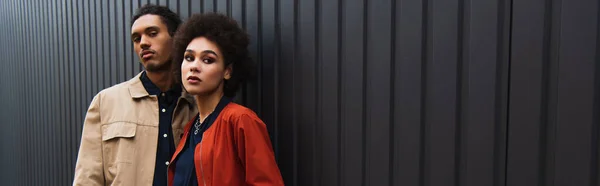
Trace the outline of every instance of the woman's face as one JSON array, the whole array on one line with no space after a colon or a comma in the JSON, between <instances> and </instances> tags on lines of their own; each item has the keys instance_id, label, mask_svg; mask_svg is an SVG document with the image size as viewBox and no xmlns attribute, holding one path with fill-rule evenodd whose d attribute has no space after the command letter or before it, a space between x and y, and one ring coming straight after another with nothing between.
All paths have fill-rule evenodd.
<instances>
[{"instance_id":1,"label":"woman's face","mask_svg":"<svg viewBox=\"0 0 600 186\"><path fill-rule=\"evenodd\" d=\"M220 94L223 92L224 80L230 79L231 67L225 67L223 55L215 43L203 37L197 37L189 43L186 49L181 67L182 80L184 87L189 94L202 96L211 95L216 92Z\"/></svg>"}]
</instances>

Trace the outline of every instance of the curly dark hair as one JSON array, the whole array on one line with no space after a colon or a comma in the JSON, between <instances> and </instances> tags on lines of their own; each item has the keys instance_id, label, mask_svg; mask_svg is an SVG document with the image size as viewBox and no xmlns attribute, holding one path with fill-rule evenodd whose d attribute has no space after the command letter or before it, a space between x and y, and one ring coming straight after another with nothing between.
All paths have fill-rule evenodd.
<instances>
[{"instance_id":1,"label":"curly dark hair","mask_svg":"<svg viewBox=\"0 0 600 186\"><path fill-rule=\"evenodd\" d=\"M160 16L161 20L167 27L169 35L173 37L174 34L179 26L182 22L181 18L175 12L171 11L168 7L151 4L147 4L137 9L136 13L132 18L130 22L130 26L132 26L135 21L142 16L149 14L153 15L157 15Z\"/></svg>"},{"instance_id":2,"label":"curly dark hair","mask_svg":"<svg viewBox=\"0 0 600 186\"><path fill-rule=\"evenodd\" d=\"M248 79L254 76L255 70L255 66L248 49L249 41L249 35L239 26L235 20L220 13L206 13L204 14L194 14L184 23L180 27L175 34L173 44L173 70L178 83L180 83L181 73L181 65L183 61L185 51L189 43L194 39L199 37L203 37L215 43L223 55L225 67L232 64L232 69L231 78L224 83L224 94L229 97L233 97L236 93L242 83Z\"/></svg>"}]
</instances>

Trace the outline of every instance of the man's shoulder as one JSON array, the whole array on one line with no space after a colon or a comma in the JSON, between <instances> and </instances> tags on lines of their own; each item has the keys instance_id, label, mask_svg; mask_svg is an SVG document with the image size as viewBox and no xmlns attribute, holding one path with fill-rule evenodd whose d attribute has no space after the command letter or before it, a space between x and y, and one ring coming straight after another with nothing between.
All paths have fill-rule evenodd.
<instances>
[{"instance_id":1,"label":"man's shoulder","mask_svg":"<svg viewBox=\"0 0 600 186\"><path fill-rule=\"evenodd\" d=\"M109 87L104 89L99 92L98 92L96 96L107 97L122 97L124 94L129 95L129 88L134 78L128 80Z\"/></svg>"}]
</instances>

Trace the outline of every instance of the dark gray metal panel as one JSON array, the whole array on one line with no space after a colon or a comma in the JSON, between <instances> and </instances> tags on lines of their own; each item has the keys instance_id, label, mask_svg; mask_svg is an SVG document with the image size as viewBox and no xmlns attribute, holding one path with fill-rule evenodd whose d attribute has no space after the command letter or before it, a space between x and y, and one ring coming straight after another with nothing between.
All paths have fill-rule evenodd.
<instances>
[{"instance_id":1,"label":"dark gray metal panel","mask_svg":"<svg viewBox=\"0 0 600 186\"><path fill-rule=\"evenodd\" d=\"M102 54L99 63L102 69L103 69L99 75L99 77L102 81L101 87L109 87L110 83L110 71L109 67L111 62L110 55L110 42L109 44L110 39L109 37L111 32L110 28L111 26L109 23L109 9L108 5L109 1L99 1L101 4L99 17L101 17L101 26L99 30L102 36L100 41L101 41L100 47L102 47L101 54Z\"/></svg>"},{"instance_id":2,"label":"dark gray metal panel","mask_svg":"<svg viewBox=\"0 0 600 186\"><path fill-rule=\"evenodd\" d=\"M600 109L600 62L600 44L600 4L599 2L597 12L596 33L598 33L596 36L596 44L595 65L594 102L594 113L593 121L594 125L592 125L592 136L591 149L592 149L590 165L590 172L591 181L590 185L596 185L600 184L600 147L600 129L600 114L597 113Z\"/></svg>"},{"instance_id":3,"label":"dark gray metal panel","mask_svg":"<svg viewBox=\"0 0 600 186\"><path fill-rule=\"evenodd\" d=\"M190 17L193 14L201 13L202 11L202 5L203 7L202 1L204 0L197 1L199 0L188 0L189 4L190 8L189 6L190 12ZM186 16L185 18L187 18ZM182 17L183 19L183 16Z\"/></svg>"},{"instance_id":4,"label":"dark gray metal panel","mask_svg":"<svg viewBox=\"0 0 600 186\"><path fill-rule=\"evenodd\" d=\"M462 17L463 21L462 28L462 66L459 70L463 75L461 81L462 88L461 93L462 101L461 125L460 132L461 138L460 151L459 178L458 185L472 186L485 185L497 185L504 182L499 180L504 175L504 165L496 161L504 159L505 130L506 124L503 119L503 109L507 103L498 101L508 90L506 85L500 85L503 76L497 75L509 73L504 66L508 65L506 47L502 41L510 39L501 32L510 26L500 18L507 13L507 9L497 6L504 1L464 1Z\"/></svg>"},{"instance_id":5,"label":"dark gray metal panel","mask_svg":"<svg viewBox=\"0 0 600 186\"><path fill-rule=\"evenodd\" d=\"M249 0L243 2L247 3L245 5L244 13L242 16L242 20L237 23L243 27L250 36L251 41L249 45L249 50L254 60L258 62L257 67L259 67L262 59L259 53L259 46L261 46L261 31L260 33L261 22L259 22L261 9L260 8L259 0ZM246 106L254 110L257 114L261 115L261 107L257 104L260 100L260 94L261 90L256 87L261 87L262 81L261 76L257 76L256 81L252 81L247 84L243 86L240 98L242 103ZM261 69L257 68L257 74L261 74Z\"/></svg>"},{"instance_id":6,"label":"dark gray metal panel","mask_svg":"<svg viewBox=\"0 0 600 186\"><path fill-rule=\"evenodd\" d=\"M131 30L129 30L128 35L128 46L129 44L132 48L131 51L133 58L132 57L133 65L133 73L131 77L130 75L131 78L138 74L138 73L142 71L143 68L139 60L139 55L137 54L135 54L135 52L133 48L133 44L130 36L131 32ZM131 9L131 15L133 16L136 12L136 10L140 7L144 5L139 2L141 1L133 1L133 3ZM127 20L129 21L127 25L128 28L131 29L131 22L130 24L131 17L128 17Z\"/></svg>"},{"instance_id":7,"label":"dark gray metal panel","mask_svg":"<svg viewBox=\"0 0 600 186\"><path fill-rule=\"evenodd\" d=\"M131 44L131 40L127 40L125 37L127 29L124 27L131 27L128 25L126 26L125 23L127 19L124 16L124 11L125 6L124 5L125 1L115 1L115 29L114 33L115 35L115 41L114 46L115 44L116 60L115 58L116 75L117 79L115 83L125 81L131 77L125 77L125 72L127 61L125 57L125 52L128 52L125 47L127 44ZM131 34L126 34L129 35Z\"/></svg>"},{"instance_id":8,"label":"dark gray metal panel","mask_svg":"<svg viewBox=\"0 0 600 186\"><path fill-rule=\"evenodd\" d=\"M509 144L507 185L597 185L597 148L598 102L592 100L598 100L597 75L598 53L598 15L600 10L598 2L592 1L553 1L544 3L535 1L524 1L513 6L513 58L511 62L511 94Z\"/></svg>"},{"instance_id":9,"label":"dark gray metal panel","mask_svg":"<svg viewBox=\"0 0 600 186\"><path fill-rule=\"evenodd\" d=\"M511 78L510 87L509 118L507 168L507 185L522 186L541 185L545 185L542 180L544 177L539 170L544 163L541 159L543 156L544 152L540 152L543 141L541 138L542 134L542 103L543 105L542 95L544 91L542 88L543 82L543 63L544 27L544 3L533 1L513 1L513 14L511 43Z\"/></svg>"},{"instance_id":10,"label":"dark gray metal panel","mask_svg":"<svg viewBox=\"0 0 600 186\"><path fill-rule=\"evenodd\" d=\"M294 69L293 65L297 62L295 59L297 46L296 27L296 21L295 16L297 11L295 7L295 1L291 0L280 0L278 8L279 25L277 29L279 34L279 39L277 43L277 48L279 48L277 62L279 65L277 70L279 73L277 86L279 87L277 100L278 114L277 123L280 124L279 137L278 141L288 144L279 146L279 165L281 168L281 174L287 185L295 186L299 179L297 169L299 156L297 152L298 141L296 140L298 135L298 127L299 123L295 120L297 116L294 113L294 106L297 102L296 98L298 94L294 90L295 84L291 83L294 79Z\"/></svg>"},{"instance_id":11,"label":"dark gray metal panel","mask_svg":"<svg viewBox=\"0 0 600 186\"><path fill-rule=\"evenodd\" d=\"M201 0L202 2L202 13L207 12L214 12L215 10L215 5L217 0Z\"/></svg>"},{"instance_id":12,"label":"dark gray metal panel","mask_svg":"<svg viewBox=\"0 0 600 186\"><path fill-rule=\"evenodd\" d=\"M117 18L117 14L118 10L116 5L117 1L108 1L108 8L106 9L109 15L105 18L108 18L108 31L107 29L108 35L108 60L104 62L109 64L108 73L104 75L109 77L109 83L107 87L115 84L119 82L119 77L117 69L118 64L118 55L120 51L117 48L120 41L117 37L119 31L118 28L120 18Z\"/></svg>"},{"instance_id":13,"label":"dark gray metal panel","mask_svg":"<svg viewBox=\"0 0 600 186\"><path fill-rule=\"evenodd\" d=\"M192 7L191 6L192 2L189 0L185 0L181 1L177 1L179 6L178 5L179 10L179 14L184 21L190 16L192 12L191 11Z\"/></svg>"},{"instance_id":14,"label":"dark gray metal panel","mask_svg":"<svg viewBox=\"0 0 600 186\"><path fill-rule=\"evenodd\" d=\"M424 179L425 185L459 185L459 181L457 178L459 174L457 170L460 159L460 153L459 148L461 137L460 135L462 106L461 87L460 80L462 75L459 71L463 62L459 55L462 51L459 41L459 26L463 20L458 20L459 10L459 1L451 1L433 0L428 3L428 14L432 17L428 17L427 44L427 53L425 71L425 90L423 93L425 100L424 106L425 114L424 122L425 128L425 152Z\"/></svg>"},{"instance_id":15,"label":"dark gray metal panel","mask_svg":"<svg viewBox=\"0 0 600 186\"><path fill-rule=\"evenodd\" d=\"M315 65L319 63L316 53L319 49L316 45L316 29L315 20L318 18L315 12L315 1L299 1L297 17L298 25L298 41L297 46L298 46L296 59L300 62L294 63L294 70L299 73L294 73L294 79L293 84L297 85L295 91L300 95L295 99L299 99L296 105L295 114L299 117L295 120L300 124L298 130L298 152L300 155L297 161L306 163L298 163L298 173L299 178L305 178L309 177L312 179L299 179L297 185L317 185L317 175L321 174L317 164L317 157L320 153L317 148L318 141L320 141L316 135L316 113L320 111L315 107L317 102L315 95L317 91L316 87L319 84L317 75L318 71ZM253 25L252 21L248 21L247 26Z\"/></svg>"},{"instance_id":16,"label":"dark gray metal panel","mask_svg":"<svg viewBox=\"0 0 600 186\"><path fill-rule=\"evenodd\" d=\"M424 146L422 145L424 140L424 115L423 104L424 98L422 93L424 89L424 65L423 61L426 55L426 42L427 16L427 1L415 0L410 1L397 1L395 9L396 16L395 33L395 50L394 54L395 58L394 89L394 142L394 152L393 163L394 167L393 176L394 178L393 185L424 185Z\"/></svg>"},{"instance_id":17,"label":"dark gray metal panel","mask_svg":"<svg viewBox=\"0 0 600 186\"><path fill-rule=\"evenodd\" d=\"M77 26L74 21L76 18L76 13L75 8L76 1L67 1L67 10L68 36L67 40L68 50L68 59L66 65L67 74L66 78L67 82L66 86L68 91L65 91L67 100L66 105L66 111L67 123L65 124L67 137L65 142L67 150L64 153L67 158L67 161L64 167L66 172L65 179L68 180L70 175L72 175L74 166L73 160L77 157L72 155L74 154L73 144L76 140L75 135L74 128L71 124L76 122L77 110L77 106L76 79L78 79L75 62L79 54L77 50L77 35L76 28Z\"/></svg>"},{"instance_id":18,"label":"dark gray metal panel","mask_svg":"<svg viewBox=\"0 0 600 186\"><path fill-rule=\"evenodd\" d=\"M178 12L179 14L183 15L181 11L181 8L178 6L179 0L167 0L167 1L166 5L171 9L174 11ZM182 0L184 1L186 0Z\"/></svg>"},{"instance_id":19,"label":"dark gray metal panel","mask_svg":"<svg viewBox=\"0 0 600 186\"><path fill-rule=\"evenodd\" d=\"M232 0L219 0L221 1L216 1L215 4L216 8L216 12L225 13L223 14L228 14L231 13L227 10L229 10L228 7L231 2L230 1Z\"/></svg>"},{"instance_id":20,"label":"dark gray metal panel","mask_svg":"<svg viewBox=\"0 0 600 186\"><path fill-rule=\"evenodd\" d=\"M366 150L365 143L365 104L365 72L366 68L365 59L365 21L365 5L366 1L356 0L348 0L343 3L342 8L342 47L341 57L343 62L341 69L341 115L342 126L341 133L342 161L342 177L341 185L365 185L365 154Z\"/></svg>"},{"instance_id":21,"label":"dark gray metal panel","mask_svg":"<svg viewBox=\"0 0 600 186\"><path fill-rule=\"evenodd\" d=\"M319 175L320 179L317 185L341 185L341 158L340 133L341 129L340 112L340 102L341 96L340 88L341 74L340 70L341 66L341 23L341 14L339 1L322 1L319 6L318 13L318 38L329 38L327 40L323 39L318 40L318 77L320 77L321 81L318 87L319 91L316 98L321 101L317 104L319 119L321 124L317 126L320 138L319 142L321 147L318 150L322 153L318 158L318 167L321 171ZM280 141L279 144L285 144Z\"/></svg>"},{"instance_id":22,"label":"dark gray metal panel","mask_svg":"<svg viewBox=\"0 0 600 186\"><path fill-rule=\"evenodd\" d=\"M60 144L56 135L59 134L60 127L60 121L59 108L60 108L58 92L59 91L58 82L59 77L58 70L58 63L51 63L51 72L54 72L51 77L52 83L51 93L52 97L51 102L53 106L50 109L50 113L52 113L52 117L50 119L50 123L52 127L51 131L53 135L50 141L52 142L50 154L51 159L53 160L51 165L52 167L52 172L59 172L59 163L60 157L57 152L58 152ZM52 61L60 61L59 46L60 39L59 38L59 27L58 20L59 22L58 13L58 1L52 1L52 16L50 16L51 20L52 30L52 44L51 51L53 55ZM59 176L54 174L50 180L52 184L60 183Z\"/></svg>"},{"instance_id":23,"label":"dark gray metal panel","mask_svg":"<svg viewBox=\"0 0 600 186\"><path fill-rule=\"evenodd\" d=\"M125 47L124 52L124 58L122 62L125 70L124 79L127 80L137 75L136 70L133 69L135 64L137 60L133 47L131 37L131 25L130 20L134 13L135 9L132 9L134 2L137 3L137 1L131 1L127 2L123 2L123 9L124 13L122 18L124 30L123 35L123 46Z\"/></svg>"},{"instance_id":24,"label":"dark gray metal panel","mask_svg":"<svg viewBox=\"0 0 600 186\"><path fill-rule=\"evenodd\" d=\"M556 116L555 156L555 171L550 174L555 176L552 185L590 185L595 176L591 174L592 154L600 146L592 146L592 134L593 125L599 125L593 121L595 115L599 115L598 110L594 110L594 75L599 72L593 68L600 62L597 58L597 41L593 39L600 36L597 30L598 25L599 1L588 1L578 0L567 3L561 2L560 14L556 15L559 26L557 30L559 37L555 38L558 45L556 53L557 57L556 90Z\"/></svg>"},{"instance_id":25,"label":"dark gray metal panel","mask_svg":"<svg viewBox=\"0 0 600 186\"><path fill-rule=\"evenodd\" d=\"M262 56L255 60L261 73L256 75L262 80L260 86L257 90L259 91L258 96L257 105L260 110L255 110L260 112L261 118L266 123L268 131L271 137L275 153L278 154L278 146L277 132L278 128L276 124L276 88L275 86L277 82L276 73L277 75L277 65L275 53L276 47L276 40L277 38L275 28L277 22L276 17L276 0L262 0L259 7L260 11L259 22L260 35L259 56ZM233 2L229 1L228 5L231 12L233 9Z\"/></svg>"},{"instance_id":26,"label":"dark gray metal panel","mask_svg":"<svg viewBox=\"0 0 600 186\"><path fill-rule=\"evenodd\" d=\"M388 7L392 7L392 0L371 0L366 2L365 29L364 43L366 48L364 61L365 65L363 72L365 77L364 98L367 105L364 105L365 113L365 143L366 148L365 167L365 185L390 185L392 182L392 159L393 148L392 148L393 134L389 131L393 131L394 124L390 118L394 102L392 100L393 89L392 84L393 61L392 57L393 49L395 43L392 39L393 11Z\"/></svg>"}]
</instances>

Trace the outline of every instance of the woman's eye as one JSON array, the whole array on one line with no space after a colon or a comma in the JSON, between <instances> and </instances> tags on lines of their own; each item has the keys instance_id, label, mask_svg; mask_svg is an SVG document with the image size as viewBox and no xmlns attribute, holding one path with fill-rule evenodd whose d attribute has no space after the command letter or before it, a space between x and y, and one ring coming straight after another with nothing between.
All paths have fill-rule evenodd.
<instances>
[{"instance_id":1,"label":"woman's eye","mask_svg":"<svg viewBox=\"0 0 600 186\"><path fill-rule=\"evenodd\" d=\"M215 61L211 58L206 58L202 60L203 62L209 64L214 62Z\"/></svg>"},{"instance_id":2,"label":"woman's eye","mask_svg":"<svg viewBox=\"0 0 600 186\"><path fill-rule=\"evenodd\" d=\"M190 55L186 55L185 57L184 55L184 59L189 62L193 62L194 61L194 57Z\"/></svg>"}]
</instances>

